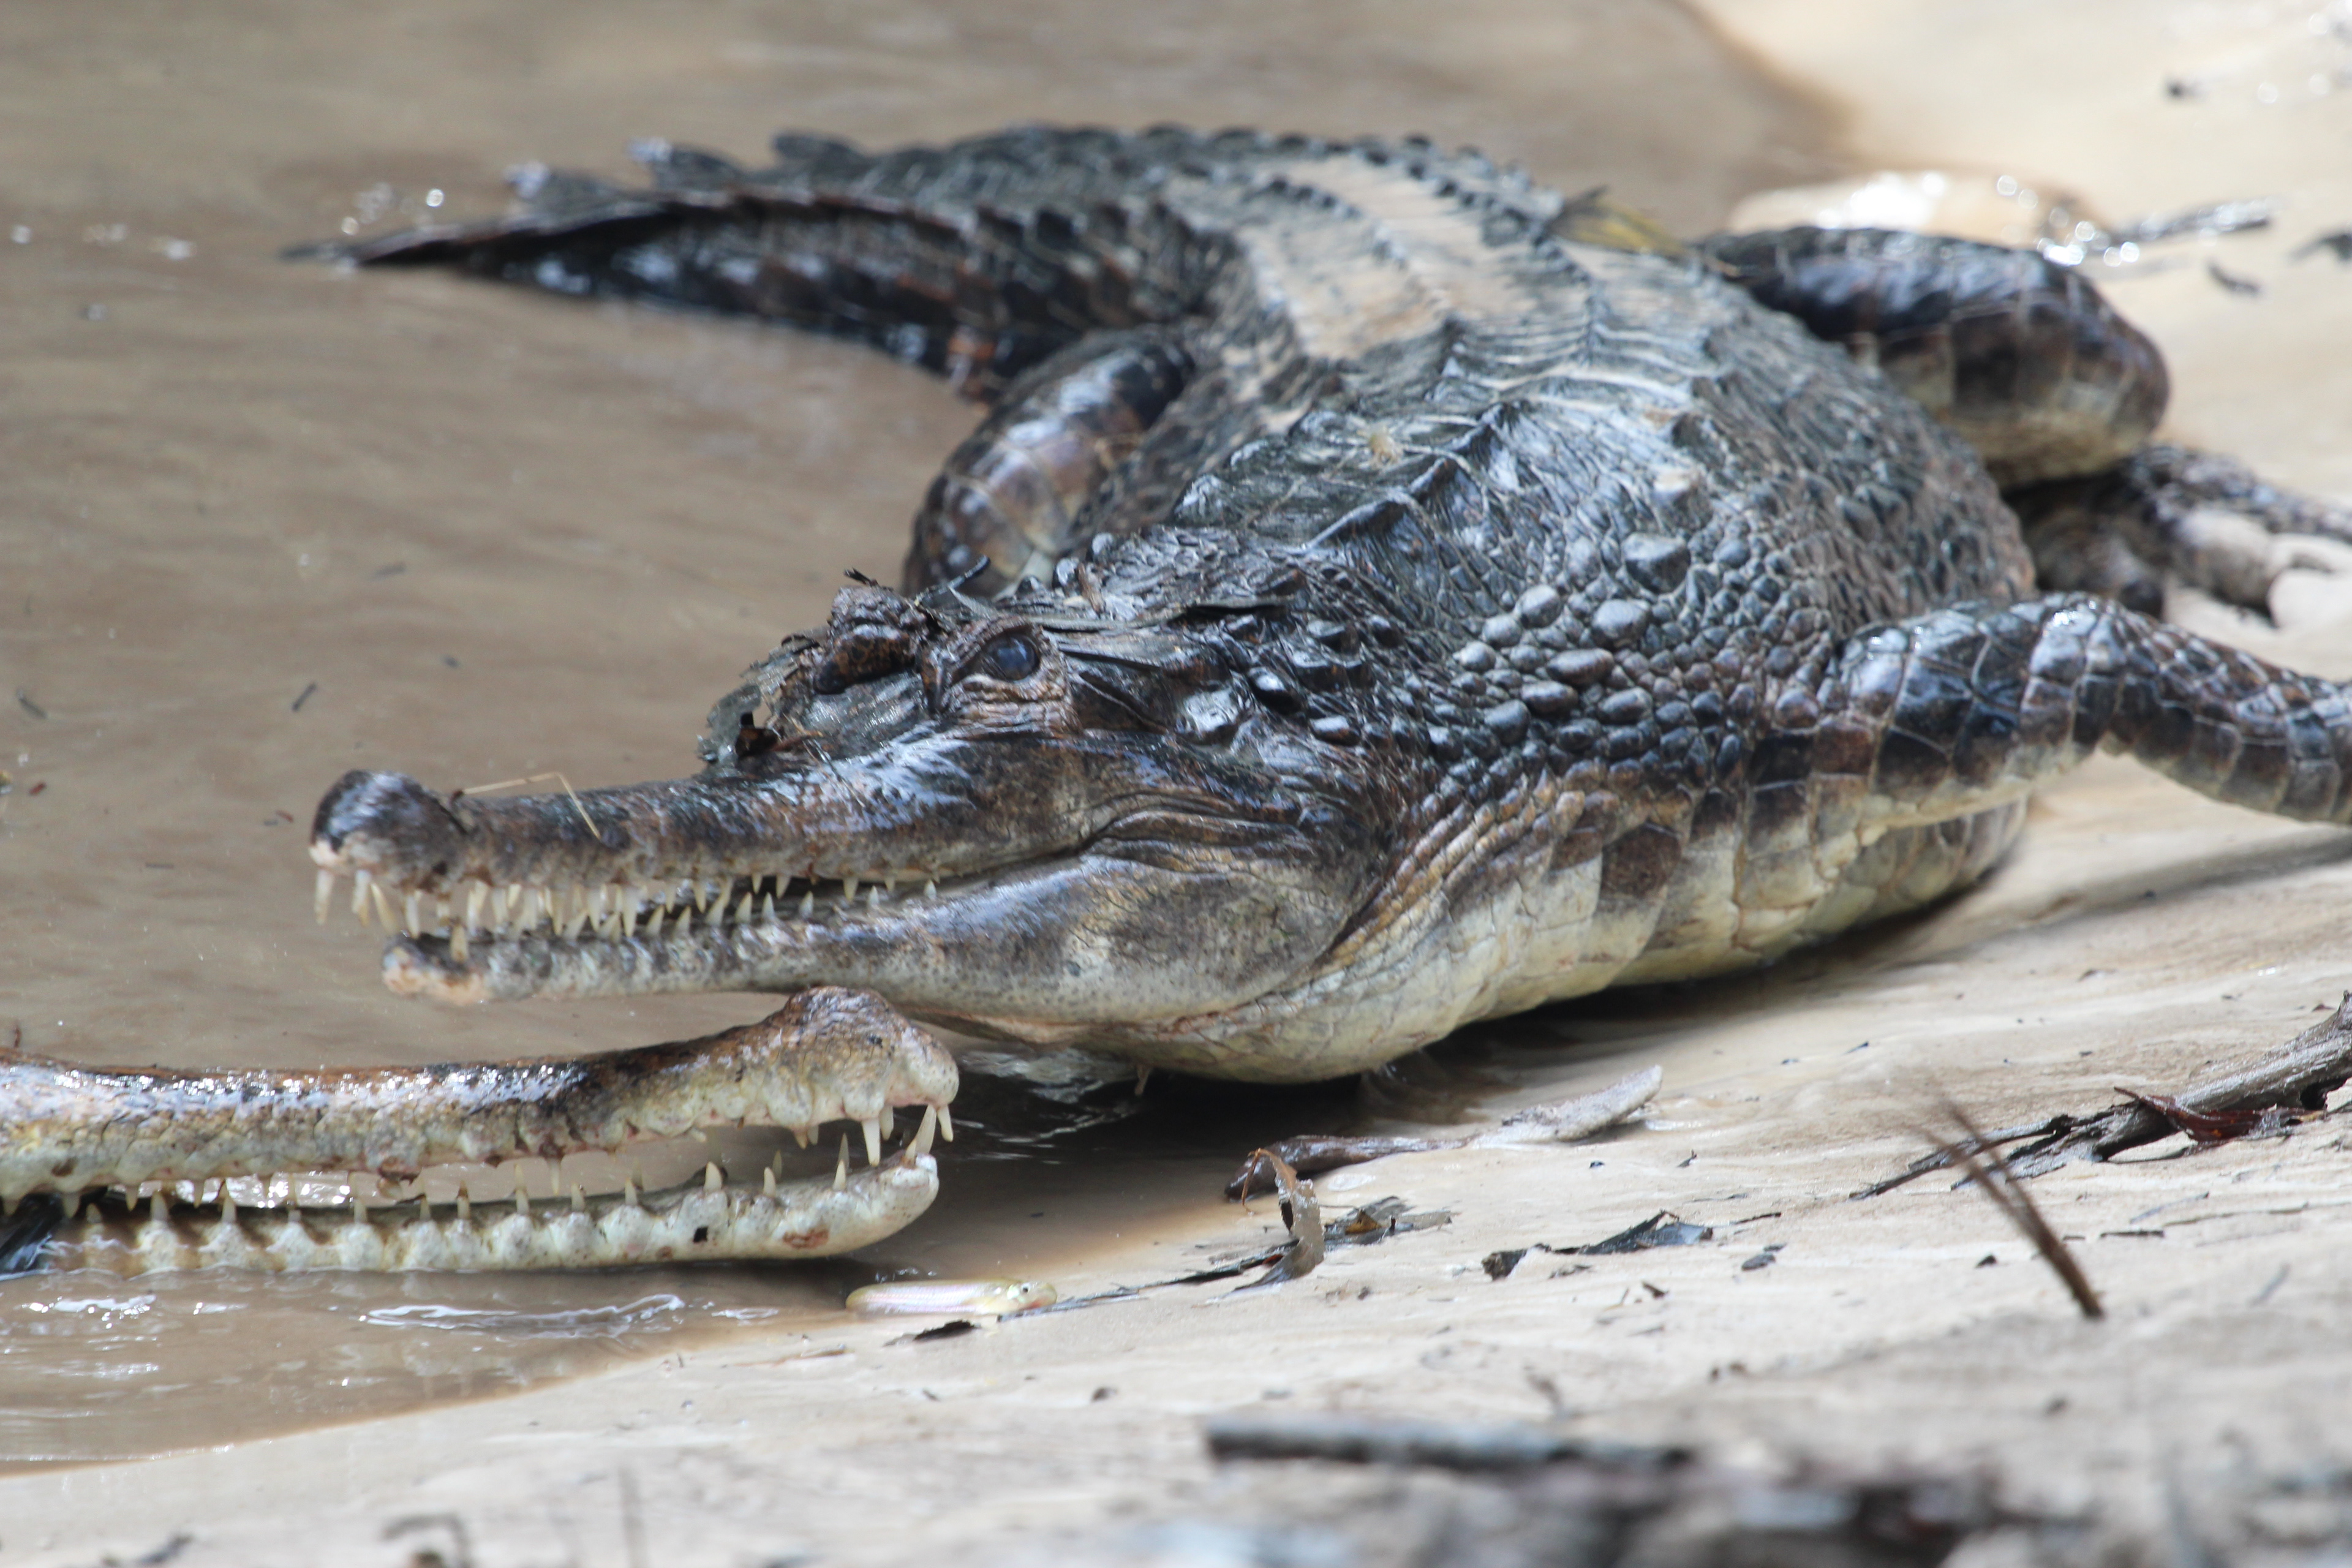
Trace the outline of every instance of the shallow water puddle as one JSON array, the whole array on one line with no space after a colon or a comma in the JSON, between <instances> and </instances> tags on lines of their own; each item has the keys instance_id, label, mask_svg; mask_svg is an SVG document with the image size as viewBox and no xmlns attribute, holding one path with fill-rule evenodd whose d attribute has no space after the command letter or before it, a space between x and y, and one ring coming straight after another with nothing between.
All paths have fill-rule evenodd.
<instances>
[{"instance_id":1,"label":"shallow water puddle","mask_svg":"<svg viewBox=\"0 0 2352 1568\"><path fill-rule=\"evenodd\" d=\"M825 1269L621 1270L552 1280L508 1276L278 1277L215 1272L134 1286L89 1270L0 1281L0 1469L132 1458L397 1412L432 1403L483 1397L597 1371L626 1360L696 1348L748 1328L782 1329L835 1319L842 1285Z\"/></svg>"}]
</instances>

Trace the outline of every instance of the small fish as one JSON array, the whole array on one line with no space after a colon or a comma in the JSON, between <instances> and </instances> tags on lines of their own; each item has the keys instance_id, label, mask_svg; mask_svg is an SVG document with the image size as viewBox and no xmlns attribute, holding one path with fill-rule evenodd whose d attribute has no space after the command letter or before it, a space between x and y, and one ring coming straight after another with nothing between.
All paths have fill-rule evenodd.
<instances>
[{"instance_id":1,"label":"small fish","mask_svg":"<svg viewBox=\"0 0 2352 1568\"><path fill-rule=\"evenodd\" d=\"M855 1289L846 1300L849 1310L867 1315L955 1316L977 1312L1006 1317L1050 1306L1058 1300L1057 1291L1049 1282L995 1279L919 1279L879 1283Z\"/></svg>"}]
</instances>

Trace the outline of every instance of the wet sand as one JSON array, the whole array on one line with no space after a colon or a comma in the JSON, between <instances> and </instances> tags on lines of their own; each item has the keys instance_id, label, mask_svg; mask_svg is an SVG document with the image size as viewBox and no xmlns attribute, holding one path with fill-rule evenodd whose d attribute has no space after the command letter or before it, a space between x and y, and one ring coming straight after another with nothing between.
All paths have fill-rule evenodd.
<instances>
[{"instance_id":1,"label":"wet sand","mask_svg":"<svg viewBox=\"0 0 2352 1568\"><path fill-rule=\"evenodd\" d=\"M1742 195L1875 166L1982 167L2064 182L2114 219L2259 194L2290 198L2273 230L2178 248L2115 288L2173 358L2176 428L2315 490L2352 496L2352 272L2294 247L2352 219L2352 184L2336 167L2352 100L2312 89L2347 52L2294 15L2117 4L2000 9L1717 0L1721 37L1671 6L1045 8L836 6L649 13L617 5L10 12L0 27L0 294L16 335L0 378L0 1016L34 1050L90 1062L341 1064L599 1049L742 1022L743 998L448 1011L390 998L356 926L310 924L303 836L316 795L346 766L396 766L444 786L557 770L580 787L687 770L702 710L779 634L817 621L845 566L891 577L925 479L973 417L938 384L846 346L418 277L350 277L275 260L279 246L414 210L490 211L502 166L533 157L617 174L627 138L656 133L751 156L785 123L887 143L1034 119L1423 132L1517 159L1568 189L1604 183L1685 231L1712 227ZM1167 1276L1269 1230L1214 1193L1234 1152L1349 1101L1175 1097L1134 1126L949 1170L940 1208L866 1268L621 1274L560 1281L197 1281L131 1290L66 1277L0 1284L0 1458L47 1463L0 1484L5 1561L71 1563L194 1535L178 1562L400 1562L427 1537L382 1534L419 1512L463 1517L479 1564L630 1562L625 1513L670 1563L914 1557L1013 1528L1087 1533L1176 1510L1245 1514L1270 1500L1204 1463L1193 1418L1247 1404L1543 1418L1538 1373L1594 1435L1693 1434L1736 1452L2007 1458L2025 1488L2143 1507L2151 1409L2272 1436L2323 1431L2347 1363L2308 1349L2352 1294L2329 1206L2344 1158L2325 1127L2280 1145L2052 1176L2044 1194L2086 1238L2093 1270L2126 1321L2096 1338L1970 1194L1916 1190L1865 1210L1835 1200L1904 1161L1930 1082L2000 1120L2104 1104L2112 1082L2174 1086L2200 1062L2285 1039L2340 991L2352 838L2226 811L2105 763L2046 798L2028 845L1984 890L1942 911L1740 982L1597 1003L1488 1029L1448 1058L1493 1080L1486 1113L1666 1064L1658 1116L1589 1152L1412 1156L1326 1180L1334 1202L1394 1193L1456 1214L1450 1228L1341 1256L1298 1287L1214 1305L1212 1286L919 1345L836 1310L843 1289L883 1267L1053 1278L1067 1293ZM1486 1280L1476 1260L1494 1247L1595 1239L1664 1206L1722 1226L1719 1243L1584 1276ZM2306 572L2280 594L2281 629L2191 605L2200 626L2310 668L2352 674L2352 590ZM2028 1427L2061 1380L2075 1414ZM1738 1262L1779 1239L1784 1261L1746 1276Z\"/></svg>"}]
</instances>

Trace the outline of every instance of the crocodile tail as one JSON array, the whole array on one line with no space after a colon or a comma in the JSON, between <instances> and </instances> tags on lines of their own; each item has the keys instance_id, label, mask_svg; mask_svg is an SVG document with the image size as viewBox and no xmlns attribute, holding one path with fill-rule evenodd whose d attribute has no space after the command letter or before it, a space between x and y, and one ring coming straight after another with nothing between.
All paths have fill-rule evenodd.
<instances>
[{"instance_id":1,"label":"crocodile tail","mask_svg":"<svg viewBox=\"0 0 2352 1568\"><path fill-rule=\"evenodd\" d=\"M1140 134L1031 128L953 144L869 153L831 138L788 134L776 138L777 163L752 172L713 153L656 142L632 149L652 184L635 188L530 164L509 174L520 205L500 219L420 227L364 240L298 247L288 255L367 266L445 266L576 296L614 297L760 317L860 341L949 377L962 390L982 398L1089 331L1168 321L1196 306L1212 263L1138 193L1137 169L1223 163L1242 152L1219 138L1165 129Z\"/></svg>"}]
</instances>

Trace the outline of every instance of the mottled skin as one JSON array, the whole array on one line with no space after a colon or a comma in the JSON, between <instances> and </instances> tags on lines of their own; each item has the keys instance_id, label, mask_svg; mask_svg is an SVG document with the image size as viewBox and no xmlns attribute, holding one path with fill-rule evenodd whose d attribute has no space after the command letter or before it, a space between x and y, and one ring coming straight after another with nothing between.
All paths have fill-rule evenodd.
<instances>
[{"instance_id":1,"label":"mottled skin","mask_svg":"<svg viewBox=\"0 0 2352 1568\"><path fill-rule=\"evenodd\" d=\"M1944 893L1985 870L2013 837L2032 784L2105 745L2223 800L2321 821L2352 818L2352 710L2341 687L2273 668L2091 594L2035 594L2034 561L1999 486L2077 482L2132 455L2162 411L2162 359L2079 279L2031 257L1903 236L1792 233L1682 247L1599 200L1567 200L1469 153L1243 135L1028 132L872 156L820 138L782 137L772 170L655 147L651 192L548 175L514 218L395 237L346 252L362 264L446 263L551 289L743 312L866 339L995 403L923 503L905 591L846 588L824 629L787 641L715 708L697 775L572 797L445 798L398 774L350 773L320 803L312 840L322 900L356 875L355 907L406 927L384 960L394 988L460 1000L707 989L862 988L911 1017L1014 1040L1085 1043L1148 1064L1269 1081L1370 1068L1479 1018L1620 984L1725 972Z\"/></svg>"}]
</instances>

